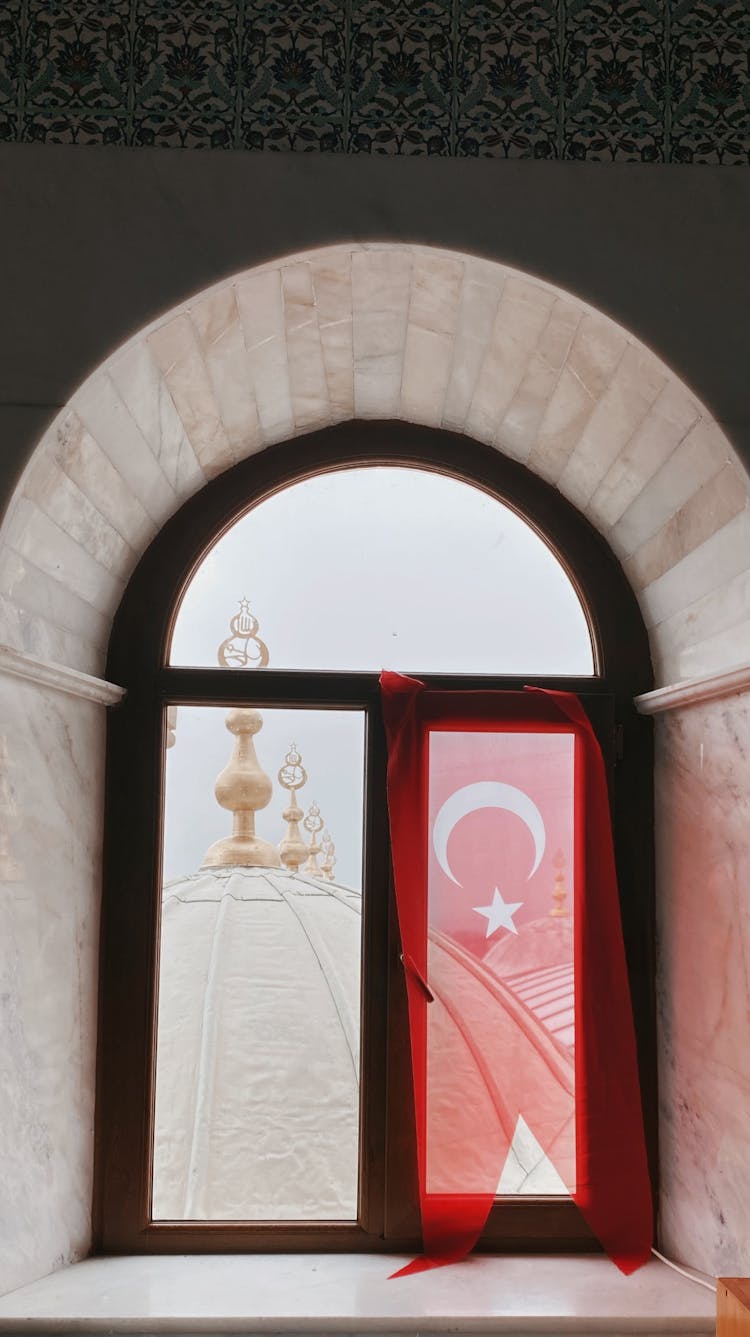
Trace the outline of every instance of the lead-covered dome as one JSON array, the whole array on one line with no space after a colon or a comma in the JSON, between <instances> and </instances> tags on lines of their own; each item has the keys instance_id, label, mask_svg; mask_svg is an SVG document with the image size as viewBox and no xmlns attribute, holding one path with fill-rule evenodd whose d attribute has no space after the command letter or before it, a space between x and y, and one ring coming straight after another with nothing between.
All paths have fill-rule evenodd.
<instances>
[{"instance_id":1,"label":"lead-covered dome","mask_svg":"<svg viewBox=\"0 0 750 1337\"><path fill-rule=\"evenodd\" d=\"M202 868L197 874L171 882L164 888L160 982L153 1205L154 1219L356 1219L357 1210L361 894L312 876L263 867Z\"/></svg>"}]
</instances>

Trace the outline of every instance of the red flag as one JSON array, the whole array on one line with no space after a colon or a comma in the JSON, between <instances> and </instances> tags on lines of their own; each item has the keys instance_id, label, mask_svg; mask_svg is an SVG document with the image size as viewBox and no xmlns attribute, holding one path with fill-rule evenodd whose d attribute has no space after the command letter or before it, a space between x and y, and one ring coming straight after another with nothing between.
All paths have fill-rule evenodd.
<instances>
[{"instance_id":1,"label":"red flag","mask_svg":"<svg viewBox=\"0 0 750 1337\"><path fill-rule=\"evenodd\" d=\"M384 672L381 683L388 748L388 794L397 903L408 989L424 1255L403 1272L455 1261L475 1245L498 1192L569 1192L614 1262L627 1273L646 1261L651 1247L652 1217L633 1028L618 902L604 765L594 733L579 702L572 694L539 691L454 694L428 691L417 681Z\"/></svg>"}]
</instances>

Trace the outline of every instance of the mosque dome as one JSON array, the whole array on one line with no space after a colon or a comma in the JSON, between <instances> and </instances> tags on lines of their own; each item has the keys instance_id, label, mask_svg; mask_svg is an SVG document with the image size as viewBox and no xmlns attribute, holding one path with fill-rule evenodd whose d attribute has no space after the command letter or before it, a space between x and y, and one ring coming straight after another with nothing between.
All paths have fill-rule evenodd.
<instances>
[{"instance_id":1,"label":"mosque dome","mask_svg":"<svg viewBox=\"0 0 750 1337\"><path fill-rule=\"evenodd\" d=\"M313 876L268 867L206 867L163 888L153 1212L155 1219L354 1219L357 1211L361 894Z\"/></svg>"}]
</instances>

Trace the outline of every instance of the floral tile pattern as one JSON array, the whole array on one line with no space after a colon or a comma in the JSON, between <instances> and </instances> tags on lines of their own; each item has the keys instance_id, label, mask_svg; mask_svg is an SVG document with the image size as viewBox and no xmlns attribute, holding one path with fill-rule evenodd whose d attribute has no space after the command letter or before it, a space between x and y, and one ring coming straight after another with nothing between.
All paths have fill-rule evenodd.
<instances>
[{"instance_id":1,"label":"floral tile pattern","mask_svg":"<svg viewBox=\"0 0 750 1337\"><path fill-rule=\"evenodd\" d=\"M344 148L344 116L343 97L347 68L346 24L342 5L334 0L257 0L244 6L240 79L242 109L240 146L253 149L302 150L340 150Z\"/></svg>"},{"instance_id":2,"label":"floral tile pattern","mask_svg":"<svg viewBox=\"0 0 750 1337\"><path fill-rule=\"evenodd\" d=\"M670 129L671 159L679 162L750 163L750 5L739 0L682 0L673 5L670 51L671 118Z\"/></svg>"},{"instance_id":3,"label":"floral tile pattern","mask_svg":"<svg viewBox=\"0 0 750 1337\"><path fill-rule=\"evenodd\" d=\"M0 140L339 152L750 164L750 0L0 0Z\"/></svg>"},{"instance_id":4,"label":"floral tile pattern","mask_svg":"<svg viewBox=\"0 0 750 1337\"><path fill-rule=\"evenodd\" d=\"M666 87L665 4L660 0L571 0L567 7L565 47L564 156L568 158L652 161L664 159L664 118Z\"/></svg>"},{"instance_id":5,"label":"floral tile pattern","mask_svg":"<svg viewBox=\"0 0 750 1337\"><path fill-rule=\"evenodd\" d=\"M507 0L483 0L463 5L459 21L459 39L456 69L458 90L457 121L457 149L458 153L511 157L557 157L561 51L557 0Z\"/></svg>"},{"instance_id":6,"label":"floral tile pattern","mask_svg":"<svg viewBox=\"0 0 750 1337\"><path fill-rule=\"evenodd\" d=\"M425 0L413 4L408 0L353 0L350 50L349 147L358 152L395 153L450 153L453 113L453 10L449 0Z\"/></svg>"}]
</instances>

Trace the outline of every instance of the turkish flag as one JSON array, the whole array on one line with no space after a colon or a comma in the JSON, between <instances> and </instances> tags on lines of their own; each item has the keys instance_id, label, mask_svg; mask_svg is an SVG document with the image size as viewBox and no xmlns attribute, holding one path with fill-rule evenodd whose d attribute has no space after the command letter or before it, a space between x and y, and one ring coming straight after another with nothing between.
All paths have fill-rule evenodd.
<instances>
[{"instance_id":1,"label":"turkish flag","mask_svg":"<svg viewBox=\"0 0 750 1337\"><path fill-rule=\"evenodd\" d=\"M621 1270L630 1272L649 1256L652 1218L631 1011L615 878L604 766L595 736L577 699L570 694L541 692L452 694L426 691L418 681L383 673L381 683L389 751L388 788L396 893L408 988L423 1233L426 1257L409 1265L406 1271L456 1260L473 1248L498 1193L569 1193Z\"/></svg>"}]
</instances>

